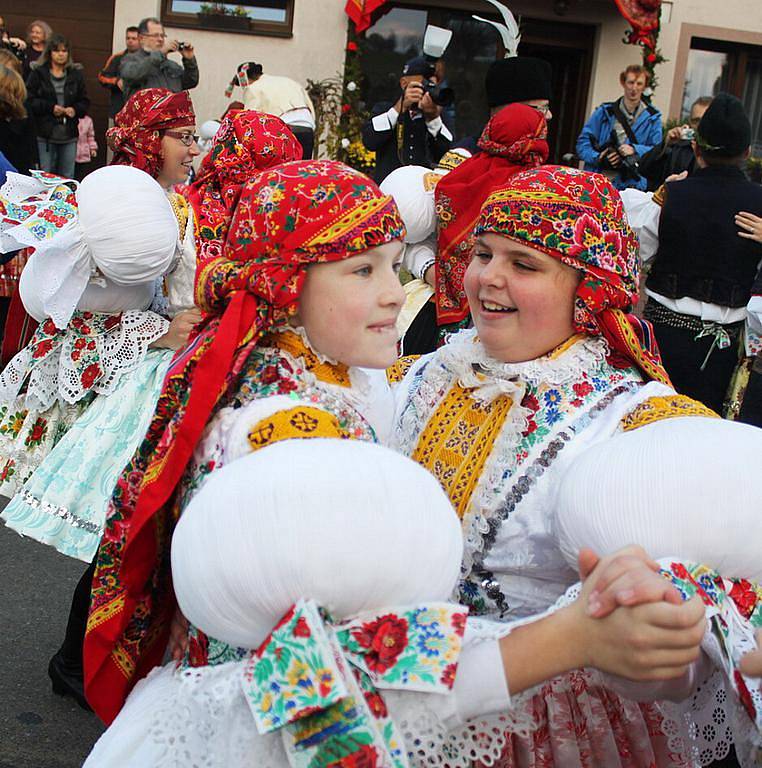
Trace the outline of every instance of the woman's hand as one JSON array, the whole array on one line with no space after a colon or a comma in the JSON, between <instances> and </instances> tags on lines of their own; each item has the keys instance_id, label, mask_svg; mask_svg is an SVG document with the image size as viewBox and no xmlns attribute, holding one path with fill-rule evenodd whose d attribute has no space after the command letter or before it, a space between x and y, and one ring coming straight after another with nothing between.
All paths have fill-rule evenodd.
<instances>
[{"instance_id":1,"label":"woman's hand","mask_svg":"<svg viewBox=\"0 0 762 768\"><path fill-rule=\"evenodd\" d=\"M193 328L202 318L200 311L197 308L179 313L171 322L168 331L161 337L153 342L150 346L154 348L166 348L176 350L184 346L187 342L189 335Z\"/></svg>"},{"instance_id":2,"label":"woman's hand","mask_svg":"<svg viewBox=\"0 0 762 768\"><path fill-rule=\"evenodd\" d=\"M739 212L735 217L735 224L741 231L737 232L740 237L753 240L762 244L762 218L747 212Z\"/></svg>"},{"instance_id":3,"label":"woman's hand","mask_svg":"<svg viewBox=\"0 0 762 768\"><path fill-rule=\"evenodd\" d=\"M652 560L641 547L633 545L620 550L612 555L601 559L590 549L584 548L580 551L579 558L580 577L584 580L597 568L595 585L588 596L587 609L589 615L594 618L605 618L618 606L632 606L663 601L675 605L680 605L682 601L681 594L659 573L660 565Z\"/></svg>"},{"instance_id":4,"label":"woman's hand","mask_svg":"<svg viewBox=\"0 0 762 768\"><path fill-rule=\"evenodd\" d=\"M167 649L170 656L175 662L180 663L185 655L189 644L188 637L188 633L189 623L178 607L173 617L170 629L170 635Z\"/></svg>"}]
</instances>

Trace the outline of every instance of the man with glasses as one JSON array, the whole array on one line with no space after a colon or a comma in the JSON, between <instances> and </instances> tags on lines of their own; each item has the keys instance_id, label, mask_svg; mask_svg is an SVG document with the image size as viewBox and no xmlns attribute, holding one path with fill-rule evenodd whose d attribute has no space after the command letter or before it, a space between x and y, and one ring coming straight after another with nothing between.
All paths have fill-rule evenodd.
<instances>
[{"instance_id":1,"label":"man with glasses","mask_svg":"<svg viewBox=\"0 0 762 768\"><path fill-rule=\"evenodd\" d=\"M698 124L712 101L712 97L705 96L699 98L692 104L688 122L682 125L675 126L668 131L662 144L654 148L643 157L640 164L641 174L646 177L649 191L655 191L671 176L685 172L692 174L695 168L696 159L692 144Z\"/></svg>"},{"instance_id":2,"label":"man with glasses","mask_svg":"<svg viewBox=\"0 0 762 768\"><path fill-rule=\"evenodd\" d=\"M168 39L161 22L157 18L150 17L142 20L138 26L140 49L123 57L118 71L123 83L124 98L128 99L134 92L147 88L164 88L176 93L182 90L188 90L197 86L199 81L199 72L193 46L185 42L181 49L179 41ZM180 52L182 66L168 58L169 53Z\"/></svg>"}]
</instances>

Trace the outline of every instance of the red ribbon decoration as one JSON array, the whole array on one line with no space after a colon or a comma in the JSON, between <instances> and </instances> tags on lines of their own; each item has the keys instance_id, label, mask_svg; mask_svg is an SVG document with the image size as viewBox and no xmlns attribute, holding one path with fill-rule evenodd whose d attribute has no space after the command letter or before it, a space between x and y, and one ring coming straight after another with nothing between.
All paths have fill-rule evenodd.
<instances>
[{"instance_id":1,"label":"red ribbon decoration","mask_svg":"<svg viewBox=\"0 0 762 768\"><path fill-rule=\"evenodd\" d=\"M386 4L387 0L347 0L345 8L345 12L354 23L358 34L362 33L372 25L380 15L392 9L387 7L381 14L375 14L373 13Z\"/></svg>"}]
</instances>

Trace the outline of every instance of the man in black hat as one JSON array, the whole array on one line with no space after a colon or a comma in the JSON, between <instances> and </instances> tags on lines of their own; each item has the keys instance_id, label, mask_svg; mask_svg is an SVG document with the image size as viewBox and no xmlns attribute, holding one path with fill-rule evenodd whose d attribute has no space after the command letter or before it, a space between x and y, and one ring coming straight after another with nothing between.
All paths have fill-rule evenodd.
<instances>
[{"instance_id":1,"label":"man in black hat","mask_svg":"<svg viewBox=\"0 0 762 768\"><path fill-rule=\"evenodd\" d=\"M405 64L400 81L401 94L395 103L384 102L376 105L371 109L371 117L362 128L362 140L366 148L376 153L376 164L373 177L379 183L392 171L404 165L434 166L451 145L453 136L441 119L442 107L435 104L423 85L436 80L434 64L424 57L416 57Z\"/></svg>"},{"instance_id":2,"label":"man in black hat","mask_svg":"<svg viewBox=\"0 0 762 768\"><path fill-rule=\"evenodd\" d=\"M741 102L733 96L722 93L715 97L698 125L694 146L697 168L688 179L667 183L659 225L659 244L646 284L647 302L643 316L652 322L666 368L677 390L701 401L719 413L739 356L739 342L758 265L762 256L762 244L738 235L735 218L740 210L762 217L762 187L747 180L741 168L750 154L751 126Z\"/></svg>"}]
</instances>

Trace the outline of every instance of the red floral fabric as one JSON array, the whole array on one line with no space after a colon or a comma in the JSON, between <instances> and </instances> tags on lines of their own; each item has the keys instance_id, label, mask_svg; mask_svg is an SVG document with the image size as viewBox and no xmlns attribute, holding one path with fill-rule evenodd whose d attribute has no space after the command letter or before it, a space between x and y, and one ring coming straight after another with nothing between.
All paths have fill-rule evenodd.
<instances>
[{"instance_id":1,"label":"red floral fabric","mask_svg":"<svg viewBox=\"0 0 762 768\"><path fill-rule=\"evenodd\" d=\"M198 225L196 235L197 263L202 264L221 255L226 234L242 187L258 172L282 163L301 159L303 149L281 118L252 110L231 112L223 120L214 139L214 145L202 162L195 181L180 191L192 206Z\"/></svg>"},{"instance_id":2,"label":"red floral fabric","mask_svg":"<svg viewBox=\"0 0 762 768\"><path fill-rule=\"evenodd\" d=\"M174 605L171 589L166 583L168 546L177 513L173 494L213 409L235 380L250 353L268 331L283 326L296 309L308 265L345 259L373 247L404 237L404 227L392 198L384 195L373 181L344 165L333 161L294 161L261 173L243 188L222 254L197 272L197 293L205 297L204 308L212 314L198 334L172 362L145 439L120 477L107 516L106 528L97 557L84 655L86 696L98 715L108 723L115 717L135 681L162 660Z\"/></svg>"},{"instance_id":3,"label":"red floral fabric","mask_svg":"<svg viewBox=\"0 0 762 768\"><path fill-rule=\"evenodd\" d=\"M604 336L614 351L612 362L623 367L634 364L649 378L669 384L669 378L663 367L652 328L648 322L626 313L638 298L638 242L626 219L620 195L604 175L558 166L545 166L515 174L507 186L493 191L483 206L475 233L493 232L525 243L558 259L582 273L575 300L574 327L578 332Z\"/></svg>"},{"instance_id":4,"label":"red floral fabric","mask_svg":"<svg viewBox=\"0 0 762 768\"><path fill-rule=\"evenodd\" d=\"M436 266L436 311L438 325L461 321L468 315L469 309L463 285L463 279L474 244L473 230L478 218L481 207L490 191L504 185L511 176L524 168L538 166L548 160L547 125L543 114L532 107L522 104L511 104L498 111L487 124L478 142L481 152L463 162L440 180L436 188L435 197L439 222L438 251Z\"/></svg>"},{"instance_id":5,"label":"red floral fabric","mask_svg":"<svg viewBox=\"0 0 762 768\"><path fill-rule=\"evenodd\" d=\"M166 89L148 88L137 92L131 96L125 105L115 118L115 125L106 132L107 142L114 154L111 164L130 165L148 173L154 178L158 177L162 167L161 146L161 131L183 126L194 126L196 119L191 100L187 90L174 93Z\"/></svg>"}]
</instances>

